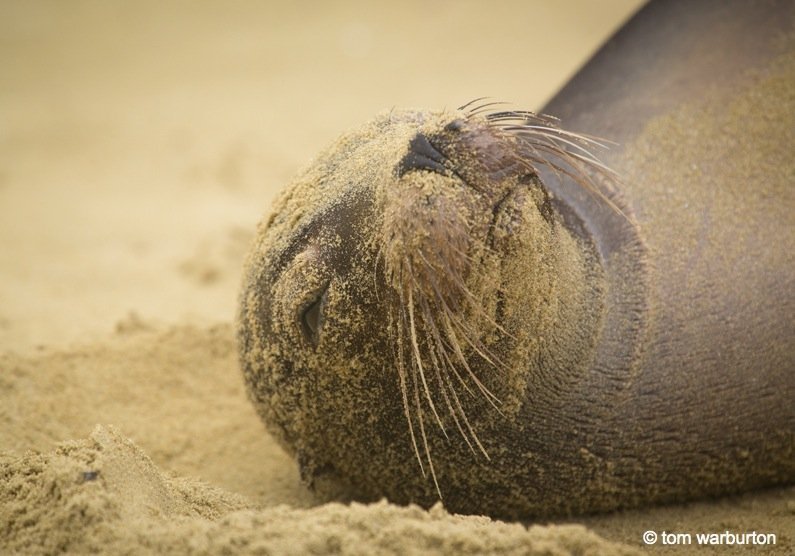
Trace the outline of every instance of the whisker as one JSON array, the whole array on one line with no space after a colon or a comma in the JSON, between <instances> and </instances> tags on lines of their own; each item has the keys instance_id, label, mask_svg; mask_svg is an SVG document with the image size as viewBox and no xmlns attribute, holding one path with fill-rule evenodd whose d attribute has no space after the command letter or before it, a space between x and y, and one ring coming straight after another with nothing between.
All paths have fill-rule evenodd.
<instances>
[{"instance_id":1,"label":"whisker","mask_svg":"<svg viewBox=\"0 0 795 556\"><path fill-rule=\"evenodd\" d=\"M475 397L475 393L461 376L457 369L455 364L452 361L446 350L443 350L442 354L445 360L445 363L462 386L472 397ZM445 347L449 349L453 349L449 342L445 342Z\"/></svg>"},{"instance_id":2,"label":"whisker","mask_svg":"<svg viewBox=\"0 0 795 556\"><path fill-rule=\"evenodd\" d=\"M419 394L419 390L416 383L416 370L414 374L415 388L415 404L417 408L418 417L420 428L421 436L430 472L432 478L438 495L440 500L443 498L441 492L432 460L431 453L424 425L423 414Z\"/></svg>"},{"instance_id":3,"label":"whisker","mask_svg":"<svg viewBox=\"0 0 795 556\"><path fill-rule=\"evenodd\" d=\"M476 310L480 316L486 320L491 325L495 327L498 331L512 339L516 339L515 336L508 331L488 314L480 304L480 299L472 293L466 285L463 279L456 273L448 272L447 277L451 279L459 292L470 298L473 303L469 306ZM438 284L435 280L431 280L430 284L436 295L439 299L445 299ZM420 250L416 253L429 269L433 267ZM461 253L457 247L451 245L448 247L459 253ZM471 262L475 263L481 261L475 261L474 258L470 258Z\"/></svg>"},{"instance_id":4,"label":"whisker","mask_svg":"<svg viewBox=\"0 0 795 556\"><path fill-rule=\"evenodd\" d=\"M457 341L453 341L452 346L456 355L464 368L470 377L492 406L499 411L500 411L496 404L501 402L479 379L473 371L470 366L461 350L460 345ZM444 318L446 328L450 337L457 338L452 328L448 314ZM470 343L469 339L464 335L465 340Z\"/></svg>"},{"instance_id":5,"label":"whisker","mask_svg":"<svg viewBox=\"0 0 795 556\"><path fill-rule=\"evenodd\" d=\"M595 164L591 161L584 161L578 158L575 153L571 153L554 146L544 143L532 143L528 141L524 143L535 152L544 151L555 157L561 158L573 168L570 170L539 153L538 157L526 155L532 162L550 169L558 175L562 174L569 177L588 191L606 203L618 214L626 218L626 214L602 191L596 185L582 166L583 162L608 179L615 179L616 173L601 164Z\"/></svg>"},{"instance_id":6,"label":"whisker","mask_svg":"<svg viewBox=\"0 0 795 556\"><path fill-rule=\"evenodd\" d=\"M459 111L464 111L470 106L480 101L485 100L489 98L491 98L487 96L482 96L484 97L479 97L474 99L459 107L458 108Z\"/></svg>"},{"instance_id":7,"label":"whisker","mask_svg":"<svg viewBox=\"0 0 795 556\"><path fill-rule=\"evenodd\" d=\"M436 372L441 386L441 390L451 416L459 432L471 451L475 454L475 451L467 435L462 427L455 409L450 402L445 386L450 386L445 372L444 377L441 372ZM433 352L443 350L443 348L438 342L434 349L430 351L435 366L439 369L440 354ZM452 389L453 396L455 394L454 388Z\"/></svg>"},{"instance_id":8,"label":"whisker","mask_svg":"<svg viewBox=\"0 0 795 556\"><path fill-rule=\"evenodd\" d=\"M617 144L605 139L583 133L572 132L559 127L559 120L553 116L521 110L493 111L483 116L486 121L495 128L517 138L527 148L537 156L527 155L533 163L528 169L537 173L539 167L549 168L559 177L565 175L604 202L613 210L625 218L626 214L618 207L594 180L591 176L591 170L603 176L609 184L619 178L618 174L601 161L589 148L609 149L608 144ZM553 162L555 157L571 168L564 168L561 163Z\"/></svg>"},{"instance_id":9,"label":"whisker","mask_svg":"<svg viewBox=\"0 0 795 556\"><path fill-rule=\"evenodd\" d=\"M488 108L492 106L502 105L509 104L509 103L502 101L495 101L483 104L471 110L467 113L471 116L474 116L479 114Z\"/></svg>"},{"instance_id":10,"label":"whisker","mask_svg":"<svg viewBox=\"0 0 795 556\"><path fill-rule=\"evenodd\" d=\"M564 132L555 129L536 126L529 126L520 128L503 128L509 131L516 131L521 137L542 137L551 142L562 142L586 154L591 161L600 162L592 152L587 149L586 146L596 146L604 149L608 149L608 147L594 140L585 139L580 135ZM575 140L580 140L582 144L578 144Z\"/></svg>"},{"instance_id":11,"label":"whisker","mask_svg":"<svg viewBox=\"0 0 795 556\"><path fill-rule=\"evenodd\" d=\"M445 360L449 363L449 359L445 352L444 343L439 333L439 330L433 319L431 310L426 299L423 299L423 310L428 320L435 345L435 352L431 349L431 356L437 371L437 376L442 388L442 393L455 424L467 445L474 455L475 450L467 435L462 427L456 411L450 402L449 398L445 390L449 388L455 402L458 412L461 416L473 440L485 457L489 460L489 456L476 434L460 402L453 386L450 382L446 371L444 377L439 373L440 363ZM450 367L457 376L455 368L450 364Z\"/></svg>"},{"instance_id":12,"label":"whisker","mask_svg":"<svg viewBox=\"0 0 795 556\"><path fill-rule=\"evenodd\" d=\"M448 381L447 383L460 414L472 438L485 458L490 462L490 456L480 441L470 422L454 388ZM467 443L472 451L473 451L471 444L468 440Z\"/></svg>"},{"instance_id":13,"label":"whisker","mask_svg":"<svg viewBox=\"0 0 795 556\"><path fill-rule=\"evenodd\" d=\"M411 339L414 352L414 360L415 366L419 372L426 398L440 428L447 438L447 433L443 424L436 410L435 405L430 394L430 390L427 383L422 363L422 359L417 338L415 321L414 316L414 305L412 290L409 289L407 302L409 318Z\"/></svg>"},{"instance_id":14,"label":"whisker","mask_svg":"<svg viewBox=\"0 0 795 556\"><path fill-rule=\"evenodd\" d=\"M421 297L421 308L423 312L423 320L425 324L425 328L430 330L430 335L434 336L438 341L438 331L432 318L431 312L426 298ZM430 348L433 344L427 336L428 332L426 330L426 344L429 348L429 352L437 380L441 386L442 378L439 366L439 362L436 357L434 350ZM451 403L444 388L440 388L442 396L450 412L455 417Z\"/></svg>"},{"instance_id":15,"label":"whisker","mask_svg":"<svg viewBox=\"0 0 795 556\"><path fill-rule=\"evenodd\" d=\"M462 438L463 438L469 449L474 455L476 451L473 445L463 427L462 427L455 408L451 405L450 409L451 415ZM443 389L449 389L453 398L457 402L455 407L460 409L460 403L458 402L456 393L454 387L450 384L449 377L445 373L442 385ZM472 431L468 422L466 422L467 427L471 435ZM462 412L462 419L467 420L466 414ZM475 437L476 444L480 445L480 444Z\"/></svg>"},{"instance_id":16,"label":"whisker","mask_svg":"<svg viewBox=\"0 0 795 556\"><path fill-rule=\"evenodd\" d=\"M492 119L487 116L486 117L493 126L505 131L519 132L530 129L543 130L560 135L563 135L579 139L608 150L610 149L606 144L613 145L618 145L617 142L598 136L581 132L576 132L560 128L557 124L558 120L552 121L509 118L496 118Z\"/></svg>"},{"instance_id":17,"label":"whisker","mask_svg":"<svg viewBox=\"0 0 795 556\"><path fill-rule=\"evenodd\" d=\"M484 345L477 339L477 348L484 352L478 354L497 370L501 372L510 372L510 368L506 366L503 362ZM456 314L448 308L444 309L451 323L455 325L461 332L465 339L469 342L473 342L472 338L478 335L468 327L463 320L458 318Z\"/></svg>"},{"instance_id":18,"label":"whisker","mask_svg":"<svg viewBox=\"0 0 795 556\"><path fill-rule=\"evenodd\" d=\"M408 424L410 436L415 455L420 466L422 476L427 477L417 443L408 398L408 390L405 364L405 360L403 354L403 343L404 339L403 328L403 323L398 324L397 350L398 356L398 372L404 412ZM405 320L405 316L402 303L401 305L402 320Z\"/></svg>"}]
</instances>

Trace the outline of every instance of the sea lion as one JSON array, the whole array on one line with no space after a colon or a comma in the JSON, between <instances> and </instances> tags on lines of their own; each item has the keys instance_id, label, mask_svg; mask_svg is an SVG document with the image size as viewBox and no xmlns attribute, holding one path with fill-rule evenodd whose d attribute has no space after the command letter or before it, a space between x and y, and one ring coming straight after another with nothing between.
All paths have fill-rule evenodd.
<instances>
[{"instance_id":1,"label":"sea lion","mask_svg":"<svg viewBox=\"0 0 795 556\"><path fill-rule=\"evenodd\" d=\"M328 478L348 484L360 498L429 505L441 498L450 511L513 518L550 517L685 500L795 482L795 101L794 10L791 4L698 4L653 3L636 15L547 107L584 132L621 141L597 158L598 138L561 130L552 118L475 103L450 112L393 111L340 138L289 186L260 226L246 266L238 320L241 361L250 397L271 432L297 459L305 480L315 484ZM774 28L785 29L791 35L775 37Z\"/></svg>"}]
</instances>

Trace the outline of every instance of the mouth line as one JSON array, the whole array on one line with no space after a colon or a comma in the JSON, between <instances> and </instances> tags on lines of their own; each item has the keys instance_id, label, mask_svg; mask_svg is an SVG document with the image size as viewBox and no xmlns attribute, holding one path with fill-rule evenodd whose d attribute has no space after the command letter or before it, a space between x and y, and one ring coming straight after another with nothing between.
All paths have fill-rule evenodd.
<instances>
[{"instance_id":1,"label":"mouth line","mask_svg":"<svg viewBox=\"0 0 795 556\"><path fill-rule=\"evenodd\" d=\"M507 203L509 203L521 186L520 184L511 187L492 205L492 217L489 225L488 238L493 240L493 235L497 227L499 218L505 211Z\"/></svg>"}]
</instances>

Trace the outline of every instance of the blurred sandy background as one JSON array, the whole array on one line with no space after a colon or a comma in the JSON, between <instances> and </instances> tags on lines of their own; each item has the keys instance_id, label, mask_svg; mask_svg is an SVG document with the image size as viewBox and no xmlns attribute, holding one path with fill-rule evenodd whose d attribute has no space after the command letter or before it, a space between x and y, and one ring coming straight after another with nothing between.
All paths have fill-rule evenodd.
<instances>
[{"instance_id":1,"label":"blurred sandy background","mask_svg":"<svg viewBox=\"0 0 795 556\"><path fill-rule=\"evenodd\" d=\"M322 147L339 134L392 107L451 108L485 95L538 109L640 3L636 0L581 1L479 2L295 2L0 2L0 348L18 350L85 339L111 332L115 323L133 311L142 318L167 322L232 320L240 263L249 235L277 190Z\"/></svg>"},{"instance_id":2,"label":"blurred sandy background","mask_svg":"<svg viewBox=\"0 0 795 556\"><path fill-rule=\"evenodd\" d=\"M391 107L452 108L481 95L507 100L522 108L538 109L639 5L637 0L497 2L290 3L240 2L0 2L0 550L50 554L62 551L215 553L332 551L404 553L418 547L441 553L625 554L630 548L607 544L582 527L530 528L385 506L307 508L320 503L300 484L295 466L268 437L245 397L237 365L233 328L240 267L254 228L276 193L297 170L340 133ZM790 531L795 504L792 490L783 489L748 497L579 520L606 538L638 547L645 529ZM665 554L689 553L664 546ZM55 448L58 441L81 439Z\"/></svg>"}]
</instances>

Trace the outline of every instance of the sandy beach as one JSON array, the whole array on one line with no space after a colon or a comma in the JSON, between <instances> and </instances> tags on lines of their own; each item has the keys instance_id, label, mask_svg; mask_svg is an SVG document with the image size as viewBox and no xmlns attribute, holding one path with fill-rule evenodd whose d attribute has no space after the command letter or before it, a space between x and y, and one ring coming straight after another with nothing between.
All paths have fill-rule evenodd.
<instances>
[{"instance_id":1,"label":"sandy beach","mask_svg":"<svg viewBox=\"0 0 795 556\"><path fill-rule=\"evenodd\" d=\"M602 2L495 2L398 3L380 6L351 2L270 6L251 2L213 3L4 3L0 8L0 202L0 554L120 553L239 554L636 554L723 554L727 547L643 544L643 532L706 533L751 532L776 534L776 545L731 548L739 553L785 554L795 546L795 488L783 488L723 499L546 523L504 523L481 516L456 516L443 510L319 498L301 483L295 462L269 437L247 399L237 359L234 325L242 263L257 224L280 189L334 137L391 107L451 108L485 95L537 110L640 4L635 0Z\"/></svg>"}]
</instances>

